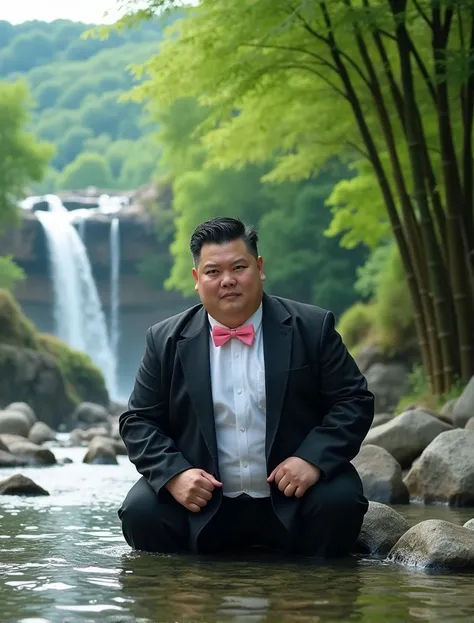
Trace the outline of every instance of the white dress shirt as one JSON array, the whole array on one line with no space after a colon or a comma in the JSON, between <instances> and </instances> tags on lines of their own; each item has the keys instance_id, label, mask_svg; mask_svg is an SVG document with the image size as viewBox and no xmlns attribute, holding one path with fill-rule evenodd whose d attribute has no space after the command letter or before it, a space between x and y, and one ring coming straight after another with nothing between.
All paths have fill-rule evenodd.
<instances>
[{"instance_id":1,"label":"white dress shirt","mask_svg":"<svg viewBox=\"0 0 474 623\"><path fill-rule=\"evenodd\" d=\"M270 490L267 477L265 451L266 411L265 372L263 345L262 305L245 324L254 324L255 338L253 346L248 346L235 337L222 346L216 347L210 333L210 360L212 393L217 441L220 477L223 484L223 494L228 497L236 497L243 493L259 498L270 496ZM224 326L208 315L211 328L215 325Z\"/></svg>"}]
</instances>

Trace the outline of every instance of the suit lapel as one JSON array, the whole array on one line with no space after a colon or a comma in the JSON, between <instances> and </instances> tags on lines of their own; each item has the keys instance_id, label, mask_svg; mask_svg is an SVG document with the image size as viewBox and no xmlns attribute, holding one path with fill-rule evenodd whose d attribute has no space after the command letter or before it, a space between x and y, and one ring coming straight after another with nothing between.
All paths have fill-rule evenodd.
<instances>
[{"instance_id":1,"label":"suit lapel","mask_svg":"<svg viewBox=\"0 0 474 623\"><path fill-rule=\"evenodd\" d=\"M262 323L265 366L266 405L266 457L268 461L279 423L285 395L290 364L292 341L292 327L284 323L291 316L279 301L264 294L263 303L263 318Z\"/></svg>"},{"instance_id":2,"label":"suit lapel","mask_svg":"<svg viewBox=\"0 0 474 623\"><path fill-rule=\"evenodd\" d=\"M215 460L217 456L217 447L211 385L208 320L205 310L201 308L182 332L183 340L178 343L178 351L184 375L185 383L198 419L202 434L211 455Z\"/></svg>"}]
</instances>

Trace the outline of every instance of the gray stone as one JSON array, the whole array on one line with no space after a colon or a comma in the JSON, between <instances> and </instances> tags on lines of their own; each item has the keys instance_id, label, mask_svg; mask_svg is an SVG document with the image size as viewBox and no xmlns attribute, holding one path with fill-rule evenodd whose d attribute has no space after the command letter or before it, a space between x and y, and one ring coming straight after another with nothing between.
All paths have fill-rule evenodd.
<instances>
[{"instance_id":1,"label":"gray stone","mask_svg":"<svg viewBox=\"0 0 474 623\"><path fill-rule=\"evenodd\" d=\"M451 426L423 411L408 411L395 417L389 422L376 427L370 430L363 443L379 446L388 451L403 468L408 467L440 433L451 430Z\"/></svg>"},{"instance_id":2,"label":"gray stone","mask_svg":"<svg viewBox=\"0 0 474 623\"><path fill-rule=\"evenodd\" d=\"M388 560L402 565L427 569L463 569L474 568L474 531L465 528L446 521L433 519L420 522L403 534L388 554Z\"/></svg>"},{"instance_id":3,"label":"gray stone","mask_svg":"<svg viewBox=\"0 0 474 623\"><path fill-rule=\"evenodd\" d=\"M15 456L11 454L7 451L0 449L0 468L19 467L27 466L29 462L25 459Z\"/></svg>"},{"instance_id":4,"label":"gray stone","mask_svg":"<svg viewBox=\"0 0 474 623\"><path fill-rule=\"evenodd\" d=\"M467 506L474 505L474 431L468 431L461 429L455 429L440 434L424 451L412 467L405 479L410 495L426 503L442 502L458 506Z\"/></svg>"},{"instance_id":5,"label":"gray stone","mask_svg":"<svg viewBox=\"0 0 474 623\"><path fill-rule=\"evenodd\" d=\"M13 495L42 496L48 496L49 493L30 479L21 474L15 474L9 478L0 482L0 495Z\"/></svg>"},{"instance_id":6,"label":"gray stone","mask_svg":"<svg viewBox=\"0 0 474 623\"><path fill-rule=\"evenodd\" d=\"M52 465L56 464L56 459L53 453L48 449L37 445L23 438L13 435L2 435L2 439L11 454L27 461L31 465Z\"/></svg>"},{"instance_id":7,"label":"gray stone","mask_svg":"<svg viewBox=\"0 0 474 623\"><path fill-rule=\"evenodd\" d=\"M32 427L28 435L28 440L37 445L40 445L48 441L54 441L55 437L55 434L50 427L46 424L42 422L36 422Z\"/></svg>"},{"instance_id":8,"label":"gray stone","mask_svg":"<svg viewBox=\"0 0 474 623\"><path fill-rule=\"evenodd\" d=\"M473 417L469 419L465 427L465 430L474 431L474 417Z\"/></svg>"},{"instance_id":9,"label":"gray stone","mask_svg":"<svg viewBox=\"0 0 474 623\"><path fill-rule=\"evenodd\" d=\"M474 376L473 376L462 392L461 396L457 399L452 411L452 416L455 427L464 428L470 418L474 417Z\"/></svg>"},{"instance_id":10,"label":"gray stone","mask_svg":"<svg viewBox=\"0 0 474 623\"><path fill-rule=\"evenodd\" d=\"M27 416L30 422L31 427L37 420L37 418L34 411L30 405L24 402L13 402L8 405L4 410L11 411L17 411Z\"/></svg>"},{"instance_id":11,"label":"gray stone","mask_svg":"<svg viewBox=\"0 0 474 623\"><path fill-rule=\"evenodd\" d=\"M3 410L5 411L0 411L0 435L7 434L12 434L19 435L26 438L28 436L31 426L29 418L21 412L17 411Z\"/></svg>"},{"instance_id":12,"label":"gray stone","mask_svg":"<svg viewBox=\"0 0 474 623\"><path fill-rule=\"evenodd\" d=\"M375 399L375 413L393 412L395 409L401 397L405 394L408 389L408 368L405 364L398 362L389 362L385 363L379 362L371 365L365 374L369 388L374 393Z\"/></svg>"},{"instance_id":13,"label":"gray stone","mask_svg":"<svg viewBox=\"0 0 474 623\"><path fill-rule=\"evenodd\" d=\"M356 468L362 481L363 485L364 493L368 500L386 504L405 504L409 502L409 496L407 488L403 481L401 468L398 462L384 449L377 446L370 445L366 445L361 448L359 453L352 462Z\"/></svg>"},{"instance_id":14,"label":"gray stone","mask_svg":"<svg viewBox=\"0 0 474 623\"><path fill-rule=\"evenodd\" d=\"M88 402L83 402L76 407L71 417L71 421L74 427L85 429L101 425L108 427L109 413L102 405Z\"/></svg>"},{"instance_id":15,"label":"gray stone","mask_svg":"<svg viewBox=\"0 0 474 623\"><path fill-rule=\"evenodd\" d=\"M388 422L392 420L394 416L393 414L386 413L382 413L380 414L376 414L373 419L371 426L371 428L376 428L374 427L379 426Z\"/></svg>"},{"instance_id":16,"label":"gray stone","mask_svg":"<svg viewBox=\"0 0 474 623\"><path fill-rule=\"evenodd\" d=\"M89 443L88 449L83 461L84 463L93 464L102 464L117 465L118 463L116 456L116 451L114 441L105 437L94 437Z\"/></svg>"},{"instance_id":17,"label":"gray stone","mask_svg":"<svg viewBox=\"0 0 474 623\"><path fill-rule=\"evenodd\" d=\"M474 530L474 518L469 520L462 526L465 528L469 529Z\"/></svg>"},{"instance_id":18,"label":"gray stone","mask_svg":"<svg viewBox=\"0 0 474 623\"><path fill-rule=\"evenodd\" d=\"M389 506L371 501L363 522L356 546L358 552L375 556L385 556L399 539L410 527L408 523L402 516Z\"/></svg>"}]
</instances>

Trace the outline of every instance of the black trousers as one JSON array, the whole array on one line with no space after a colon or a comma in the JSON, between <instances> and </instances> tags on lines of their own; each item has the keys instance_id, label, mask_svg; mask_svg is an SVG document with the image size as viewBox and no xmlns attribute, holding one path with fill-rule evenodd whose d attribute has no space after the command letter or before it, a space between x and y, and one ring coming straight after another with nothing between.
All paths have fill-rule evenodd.
<instances>
[{"instance_id":1,"label":"black trousers","mask_svg":"<svg viewBox=\"0 0 474 623\"><path fill-rule=\"evenodd\" d=\"M329 558L344 556L353 552L368 505L357 472L351 467L328 481L322 480L308 490L298 503L297 515L290 531L286 529L275 514L270 498L257 499L245 497L233 498L224 498L217 512L201 532L198 543L198 553L204 554L237 551L249 546L260 546L272 550L291 554ZM133 549L160 553L190 552L189 524L191 513L169 495L165 496L165 501L160 501L143 476L130 490L118 512L126 541Z\"/></svg>"}]
</instances>

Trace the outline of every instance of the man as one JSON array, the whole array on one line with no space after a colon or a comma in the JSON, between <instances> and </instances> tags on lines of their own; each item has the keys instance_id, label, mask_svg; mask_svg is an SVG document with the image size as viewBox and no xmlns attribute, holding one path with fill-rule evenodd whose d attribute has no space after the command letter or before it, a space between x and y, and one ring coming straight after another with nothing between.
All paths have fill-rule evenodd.
<instances>
[{"instance_id":1,"label":"man","mask_svg":"<svg viewBox=\"0 0 474 623\"><path fill-rule=\"evenodd\" d=\"M263 261L257 250L258 233L235 218L216 218L199 225L192 236L190 246L194 262L193 278L202 303L149 329L129 408L120 418L120 431L130 458L143 477L132 487L119 512L126 541L135 549L158 552L213 553L255 545L289 553L322 557L345 556L353 549L368 505L357 473L350 462L357 453L373 419L373 395L334 328L334 314L321 308L263 294Z\"/></svg>"}]
</instances>

